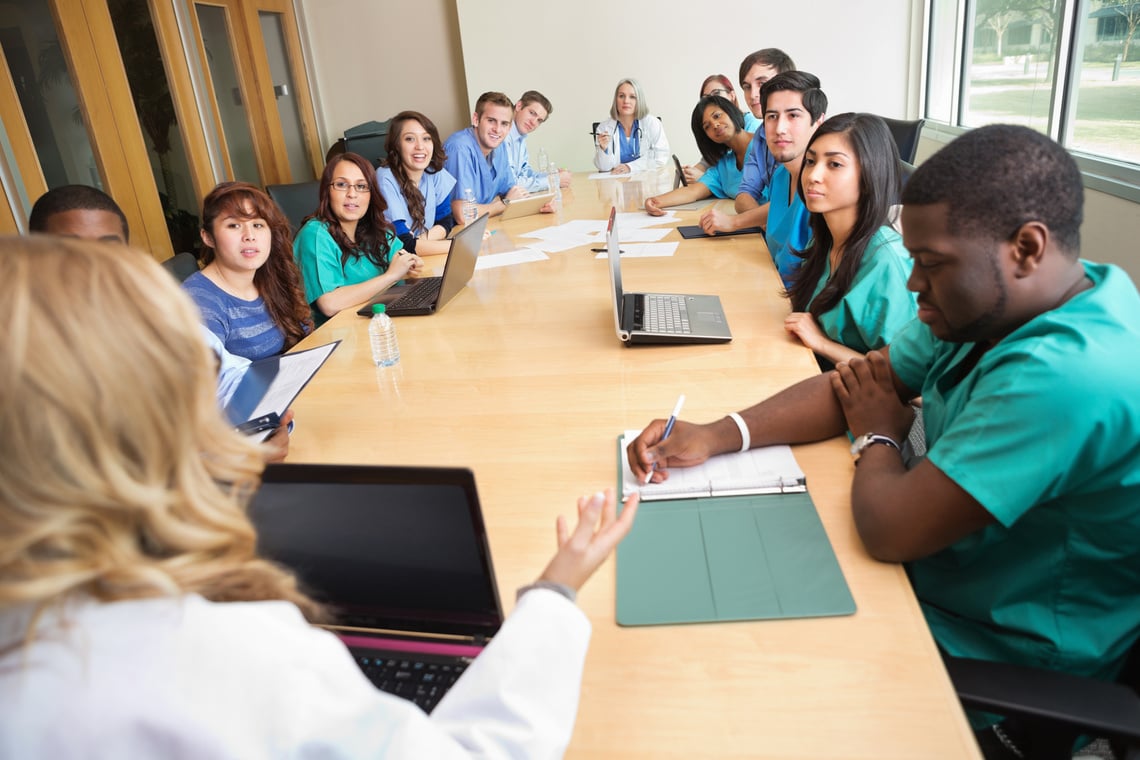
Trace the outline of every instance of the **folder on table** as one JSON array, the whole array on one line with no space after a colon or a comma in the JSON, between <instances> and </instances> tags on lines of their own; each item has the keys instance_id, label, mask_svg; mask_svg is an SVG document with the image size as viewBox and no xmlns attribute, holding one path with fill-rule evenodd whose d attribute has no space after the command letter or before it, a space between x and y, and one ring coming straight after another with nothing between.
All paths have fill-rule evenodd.
<instances>
[{"instance_id":1,"label":"folder on table","mask_svg":"<svg viewBox=\"0 0 1140 760\"><path fill-rule=\"evenodd\" d=\"M847 615L854 614L856 606L809 493L802 491L739 496L706 497L648 502L642 505L632 530L617 549L616 621L624 626ZM625 448L618 438L619 474L624 468Z\"/></svg>"}]
</instances>

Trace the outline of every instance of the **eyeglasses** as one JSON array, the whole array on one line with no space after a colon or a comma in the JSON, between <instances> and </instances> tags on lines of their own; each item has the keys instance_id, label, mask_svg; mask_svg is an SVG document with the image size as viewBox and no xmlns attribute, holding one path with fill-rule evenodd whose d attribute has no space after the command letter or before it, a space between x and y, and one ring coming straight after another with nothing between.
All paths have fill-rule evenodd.
<instances>
[{"instance_id":1,"label":"eyeglasses","mask_svg":"<svg viewBox=\"0 0 1140 760\"><path fill-rule=\"evenodd\" d=\"M719 95L722 97L728 98L730 93L727 89L721 88L717 88L709 91L705 93L704 97L710 97L715 95Z\"/></svg>"},{"instance_id":2,"label":"eyeglasses","mask_svg":"<svg viewBox=\"0 0 1140 760\"><path fill-rule=\"evenodd\" d=\"M354 189L357 193L366 194L370 192L370 188L368 184L363 182L353 184L343 180L336 180L331 183L330 186L340 192L347 192L350 187Z\"/></svg>"}]
</instances>

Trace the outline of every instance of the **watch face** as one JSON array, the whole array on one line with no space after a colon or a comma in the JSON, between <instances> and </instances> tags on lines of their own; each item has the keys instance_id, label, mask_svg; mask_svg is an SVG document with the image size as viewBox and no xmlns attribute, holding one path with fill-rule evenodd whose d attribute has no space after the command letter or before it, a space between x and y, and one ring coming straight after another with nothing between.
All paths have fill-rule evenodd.
<instances>
[{"instance_id":1,"label":"watch face","mask_svg":"<svg viewBox=\"0 0 1140 760\"><path fill-rule=\"evenodd\" d=\"M862 451L870 444L870 434L864 434L854 439L851 445L850 450L851 455L857 458Z\"/></svg>"}]
</instances>

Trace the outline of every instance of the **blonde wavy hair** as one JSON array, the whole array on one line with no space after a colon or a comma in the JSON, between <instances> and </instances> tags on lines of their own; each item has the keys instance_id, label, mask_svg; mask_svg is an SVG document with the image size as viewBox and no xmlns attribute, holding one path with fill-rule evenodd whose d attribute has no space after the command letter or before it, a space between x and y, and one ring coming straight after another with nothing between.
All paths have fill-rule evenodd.
<instances>
[{"instance_id":1,"label":"blonde wavy hair","mask_svg":"<svg viewBox=\"0 0 1140 760\"><path fill-rule=\"evenodd\" d=\"M0 238L0 410L0 609L29 603L41 609L76 594L107 601L197 593L215 601L285 599L297 603L307 615L317 616L320 609L298 590L293 576L255 556L255 532L244 505L258 484L263 465L260 448L232 430L219 411L216 400L216 359L204 341L193 305L170 276L146 254L119 246L50 237Z\"/></svg>"}]
</instances>

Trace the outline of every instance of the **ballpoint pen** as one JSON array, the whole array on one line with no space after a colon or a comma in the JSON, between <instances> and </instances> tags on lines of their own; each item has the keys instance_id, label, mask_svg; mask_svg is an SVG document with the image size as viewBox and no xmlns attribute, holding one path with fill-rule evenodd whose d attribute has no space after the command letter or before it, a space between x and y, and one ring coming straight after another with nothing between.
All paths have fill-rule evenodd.
<instances>
[{"instance_id":1,"label":"ballpoint pen","mask_svg":"<svg viewBox=\"0 0 1140 760\"><path fill-rule=\"evenodd\" d=\"M676 420L680 413L685 399L685 395L681 394L678 399L670 417L667 421L665 429L661 439L662 442L669 437L675 424ZM643 480L643 485L647 485L657 468L657 464L655 461Z\"/></svg>"}]
</instances>

